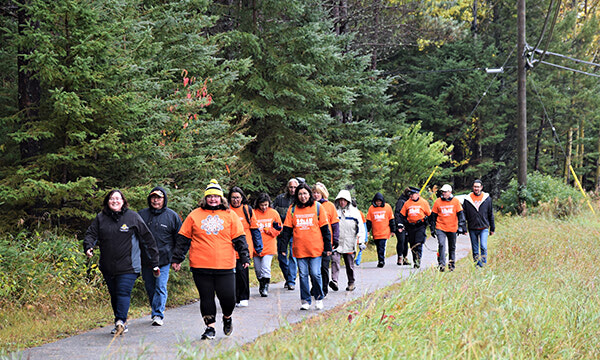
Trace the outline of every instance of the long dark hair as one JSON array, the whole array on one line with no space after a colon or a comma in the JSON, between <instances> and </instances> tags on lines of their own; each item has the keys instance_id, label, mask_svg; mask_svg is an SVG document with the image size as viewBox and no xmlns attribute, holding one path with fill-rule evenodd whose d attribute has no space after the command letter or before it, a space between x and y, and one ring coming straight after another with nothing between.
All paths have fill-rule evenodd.
<instances>
[{"instance_id":1,"label":"long dark hair","mask_svg":"<svg viewBox=\"0 0 600 360\"><path fill-rule=\"evenodd\" d=\"M259 209L259 204L264 202L267 201L268 201L269 205L269 207L272 207L272 202L270 196L266 193L262 192L264 193L259 193L255 202L254 203L254 207L255 209Z\"/></svg>"},{"instance_id":2,"label":"long dark hair","mask_svg":"<svg viewBox=\"0 0 600 360\"><path fill-rule=\"evenodd\" d=\"M300 183L296 189L295 191L293 204L300 208L307 207L311 207L314 203L314 196L310 186L308 184L304 183ZM306 189L309 193L310 196L308 201L305 203L300 202L298 197L300 189Z\"/></svg>"},{"instance_id":3,"label":"long dark hair","mask_svg":"<svg viewBox=\"0 0 600 360\"><path fill-rule=\"evenodd\" d=\"M228 194L227 197L229 204L231 204L231 198L233 193L238 193L241 195L242 199L241 203L242 205L246 205L249 203L247 198L245 194L241 188L236 186L235 186L230 189Z\"/></svg>"},{"instance_id":4,"label":"long dark hair","mask_svg":"<svg viewBox=\"0 0 600 360\"><path fill-rule=\"evenodd\" d=\"M119 190L117 189L113 189L106 195L103 201L103 212L107 214L113 212L109 207L108 203L111 196L115 193L119 193L121 196L123 200L123 204L121 209L121 213L128 209L128 202L126 198L123 193Z\"/></svg>"}]
</instances>

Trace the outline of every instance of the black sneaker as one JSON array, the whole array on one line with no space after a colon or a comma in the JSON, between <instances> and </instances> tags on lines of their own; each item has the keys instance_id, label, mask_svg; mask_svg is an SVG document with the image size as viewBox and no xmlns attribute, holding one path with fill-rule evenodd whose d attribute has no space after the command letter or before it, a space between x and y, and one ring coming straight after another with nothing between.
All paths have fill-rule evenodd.
<instances>
[{"instance_id":1,"label":"black sneaker","mask_svg":"<svg viewBox=\"0 0 600 360\"><path fill-rule=\"evenodd\" d=\"M232 335L231 334L233 330L232 322L232 318L231 317L227 318L224 315L222 319L223 321L223 331L226 336Z\"/></svg>"},{"instance_id":2,"label":"black sneaker","mask_svg":"<svg viewBox=\"0 0 600 360\"><path fill-rule=\"evenodd\" d=\"M383 268L384 266L384 262L379 262L377 265L378 268Z\"/></svg>"},{"instance_id":3,"label":"black sneaker","mask_svg":"<svg viewBox=\"0 0 600 360\"><path fill-rule=\"evenodd\" d=\"M339 289L338 285L336 281L331 280L329 283L329 287L333 290L336 291L340 290Z\"/></svg>"},{"instance_id":4,"label":"black sneaker","mask_svg":"<svg viewBox=\"0 0 600 360\"><path fill-rule=\"evenodd\" d=\"M216 331L215 330L213 327L207 327L204 333L202 334L201 339L202 340L210 340L214 339L216 335Z\"/></svg>"}]
</instances>

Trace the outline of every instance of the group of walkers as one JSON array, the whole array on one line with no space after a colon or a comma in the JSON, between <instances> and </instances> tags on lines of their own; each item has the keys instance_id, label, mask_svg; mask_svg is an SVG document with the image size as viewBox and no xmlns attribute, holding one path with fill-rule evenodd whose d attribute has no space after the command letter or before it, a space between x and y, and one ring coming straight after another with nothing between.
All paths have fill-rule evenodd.
<instances>
[{"instance_id":1,"label":"group of walkers","mask_svg":"<svg viewBox=\"0 0 600 360\"><path fill-rule=\"evenodd\" d=\"M200 299L200 309L206 328L201 339L213 339L216 334L216 295L222 311L223 334L229 335L233 332L232 314L236 306L245 307L250 304L249 267L252 258L261 297L268 297L272 259L276 253L287 290L294 290L298 273L302 310L309 310L314 301L315 309L321 309L329 288L338 292L339 272L343 258L348 281L346 291L356 289L355 266L360 265L360 256L367 244L367 233L371 233L377 248L378 267L384 267L386 243L393 233L397 238L398 265L411 265L407 257L409 243L415 268L420 266L427 224L439 242L438 265L442 272L446 266L446 241L449 255L448 269L454 270L456 234L469 232L476 264L483 267L487 256L487 236L494 233L494 221L491 199L483 190L482 181L476 180L473 185L473 192L465 197L463 204L453 197L450 185L442 186L442 195L430 209L428 202L420 197L418 188L408 187L399 198L394 211L379 192L375 195L366 216L358 209L350 191L341 189L333 202L329 201L329 193L325 185L319 182L311 187L301 177L288 180L286 191L272 201L267 193L259 193L251 207L243 189L232 187L226 197L220 185L213 179L207 186L198 208L192 211L183 222L177 213L167 207L167 191L157 186L147 195L148 207L137 213L129 209L127 200L120 190L112 190L105 196L102 209L87 230L83 244L85 254L91 258L96 245L100 250L99 267L109 289L115 324L111 333L117 335L127 332L127 318L133 286L138 276L142 274L151 307L152 326L163 326L170 267L178 272L187 255Z\"/></svg>"}]
</instances>

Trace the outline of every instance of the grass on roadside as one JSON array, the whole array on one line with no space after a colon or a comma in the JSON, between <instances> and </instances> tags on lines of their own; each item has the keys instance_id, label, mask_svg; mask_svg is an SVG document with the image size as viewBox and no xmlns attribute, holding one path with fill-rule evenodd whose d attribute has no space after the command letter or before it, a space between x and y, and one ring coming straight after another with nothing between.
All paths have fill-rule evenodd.
<instances>
[{"instance_id":1,"label":"grass on roadside","mask_svg":"<svg viewBox=\"0 0 600 360\"><path fill-rule=\"evenodd\" d=\"M431 269L415 275L408 280L327 312L322 315L260 337L251 344L216 356L223 359L318 359L369 358L386 359L409 358L440 359L455 358L478 359L525 359L540 358L563 359L585 359L600 358L600 268L595 261L600 250L600 222L597 218L583 217L562 221L537 217L501 217L496 234L490 238L489 266L483 269L474 267L469 259L462 259L453 273L440 273ZM201 358L207 355L189 350L189 358Z\"/></svg>"}]
</instances>

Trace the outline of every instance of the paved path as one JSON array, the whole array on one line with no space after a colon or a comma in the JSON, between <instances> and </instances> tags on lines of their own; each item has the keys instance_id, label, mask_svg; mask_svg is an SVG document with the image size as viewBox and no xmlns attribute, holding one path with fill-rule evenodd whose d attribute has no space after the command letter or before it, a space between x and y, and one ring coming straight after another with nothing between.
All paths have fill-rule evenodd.
<instances>
[{"instance_id":1,"label":"paved path","mask_svg":"<svg viewBox=\"0 0 600 360\"><path fill-rule=\"evenodd\" d=\"M236 308L233 314L234 333L228 338L222 334L221 314L217 315L217 338L213 341L203 341L199 340L205 328L200 314L198 302L177 308L167 310L165 314L165 324L161 327L151 326L150 317L129 320L129 333L115 338L110 333L112 326L97 329L49 344L25 350L19 354L12 354L23 359L123 359L127 358L164 359L171 359L183 357L179 349L192 348L202 351L224 350L253 341L259 336L273 331L283 325L299 322L307 318L318 315L325 311L397 282L418 271L408 266L396 266L395 256L387 259L385 268L376 268L376 262L364 263L356 269L356 290L352 292L344 291L347 282L343 265L340 274L340 292L330 291L324 302L325 310L317 310L312 308L308 311L300 311L299 287L294 291L284 290L283 283L271 284L269 297L261 298L256 287L251 289L250 307L246 308ZM423 269L436 264L437 240L430 238L423 248ZM459 236L456 251L457 260L470 254L470 244L468 236Z\"/></svg>"}]
</instances>

